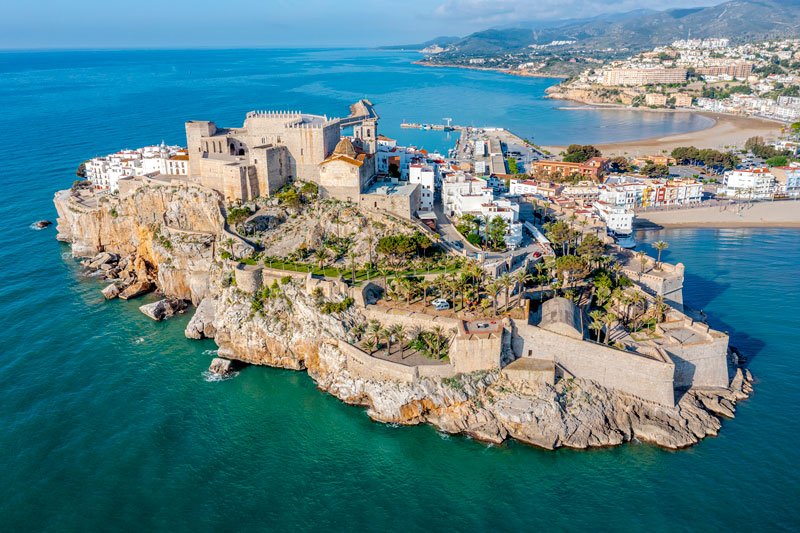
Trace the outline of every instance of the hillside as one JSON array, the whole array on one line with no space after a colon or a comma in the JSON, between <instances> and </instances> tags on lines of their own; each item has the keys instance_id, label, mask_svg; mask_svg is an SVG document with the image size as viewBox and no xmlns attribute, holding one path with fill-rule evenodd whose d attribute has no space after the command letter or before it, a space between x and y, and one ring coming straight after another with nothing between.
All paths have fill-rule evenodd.
<instances>
[{"instance_id":1,"label":"hillside","mask_svg":"<svg viewBox=\"0 0 800 533\"><path fill-rule=\"evenodd\" d=\"M579 47L597 49L616 49L625 48L636 51L670 43L676 39L687 38L727 37L736 42L752 41L800 36L800 0L732 0L716 6L686 9L674 9L663 11L638 10L626 13L600 16L589 19L556 22L544 27L540 24L522 23L523 27L491 29L475 33L451 44L445 55L488 55L521 49L532 44L542 44L563 40L574 40Z\"/></svg>"}]
</instances>

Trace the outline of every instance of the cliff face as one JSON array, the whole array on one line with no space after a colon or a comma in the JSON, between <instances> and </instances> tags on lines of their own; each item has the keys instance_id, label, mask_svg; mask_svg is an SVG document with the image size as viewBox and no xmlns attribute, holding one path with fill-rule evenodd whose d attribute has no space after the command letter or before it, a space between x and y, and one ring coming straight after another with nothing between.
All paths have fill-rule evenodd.
<instances>
[{"instance_id":1,"label":"cliff face","mask_svg":"<svg viewBox=\"0 0 800 533\"><path fill-rule=\"evenodd\" d=\"M137 265L132 274L138 279L146 277L157 285L165 295L200 302L210 291L212 279L218 274L214 261L215 253L224 237L224 221L218 196L211 191L189 186L144 186L123 197L100 197L75 195L70 191L58 191L54 200L58 215L57 223L58 239L72 244L72 254L77 257L86 257L105 251L131 258L131 264Z\"/></svg>"},{"instance_id":2,"label":"cliff face","mask_svg":"<svg viewBox=\"0 0 800 533\"><path fill-rule=\"evenodd\" d=\"M294 283L281 284L265 301L263 309L257 312L253 310L254 296L245 294L235 287L225 288L215 299L215 309L213 323L215 332L214 336L221 356L255 364L273 366L299 370L305 368L309 358L315 358L322 340L333 338L346 338L349 330L359 317L352 308L335 316L322 314L318 309L313 299Z\"/></svg>"}]
</instances>

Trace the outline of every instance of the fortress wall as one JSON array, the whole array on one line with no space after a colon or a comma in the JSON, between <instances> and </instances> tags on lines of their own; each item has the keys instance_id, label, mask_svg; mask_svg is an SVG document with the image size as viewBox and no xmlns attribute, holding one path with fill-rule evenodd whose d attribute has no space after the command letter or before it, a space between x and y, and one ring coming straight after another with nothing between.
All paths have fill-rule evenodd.
<instances>
[{"instance_id":1,"label":"fortress wall","mask_svg":"<svg viewBox=\"0 0 800 533\"><path fill-rule=\"evenodd\" d=\"M362 314L369 320L377 320L383 324L388 325L399 324L405 327L418 327L424 330L430 330L437 325L447 330L457 329L460 321L455 319L440 316L436 316L399 310L371 305L362 310Z\"/></svg>"},{"instance_id":2,"label":"fortress wall","mask_svg":"<svg viewBox=\"0 0 800 533\"><path fill-rule=\"evenodd\" d=\"M554 361L576 377L592 380L603 386L663 405L674 406L674 387L673 382L675 370L673 363L662 362L642 356L610 348L605 346L560 335L524 323L516 322L518 335L511 341L515 353L522 356Z\"/></svg>"},{"instance_id":3,"label":"fortress wall","mask_svg":"<svg viewBox=\"0 0 800 533\"><path fill-rule=\"evenodd\" d=\"M448 364L444 365L420 365L416 367L419 378L424 378L439 379L452 377L456 374L456 370L452 364Z\"/></svg>"},{"instance_id":4,"label":"fortress wall","mask_svg":"<svg viewBox=\"0 0 800 533\"><path fill-rule=\"evenodd\" d=\"M458 336L454 339L449 352L449 357L457 373L467 373L477 371L499 369L502 349L502 336L506 334L504 329L502 335L490 338L465 338Z\"/></svg>"},{"instance_id":5,"label":"fortress wall","mask_svg":"<svg viewBox=\"0 0 800 533\"><path fill-rule=\"evenodd\" d=\"M728 337L723 335L708 343L684 345L666 346L665 350L675 364L675 387L681 388L704 387L727 387L729 383L727 359Z\"/></svg>"},{"instance_id":6,"label":"fortress wall","mask_svg":"<svg viewBox=\"0 0 800 533\"><path fill-rule=\"evenodd\" d=\"M344 341L338 340L338 347L346 355L346 366L348 371L352 374L369 380L392 381L397 381L406 383L410 383L414 382L417 376L417 367L403 365L380 359L373 357L357 348Z\"/></svg>"}]
</instances>

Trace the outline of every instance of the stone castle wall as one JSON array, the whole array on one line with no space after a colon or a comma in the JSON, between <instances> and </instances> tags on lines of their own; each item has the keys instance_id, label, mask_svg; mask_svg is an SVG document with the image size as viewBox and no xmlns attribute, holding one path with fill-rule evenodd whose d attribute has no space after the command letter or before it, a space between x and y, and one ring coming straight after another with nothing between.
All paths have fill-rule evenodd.
<instances>
[{"instance_id":1,"label":"stone castle wall","mask_svg":"<svg viewBox=\"0 0 800 533\"><path fill-rule=\"evenodd\" d=\"M530 357L554 361L574 376L580 378L589 379L605 387L617 390L642 399L673 407L675 403L674 387L673 383L675 368L671 362L663 362L643 356L610 348L602 345L571 338L519 322L516 323L517 333L512 340L512 347L518 356Z\"/></svg>"}]
</instances>

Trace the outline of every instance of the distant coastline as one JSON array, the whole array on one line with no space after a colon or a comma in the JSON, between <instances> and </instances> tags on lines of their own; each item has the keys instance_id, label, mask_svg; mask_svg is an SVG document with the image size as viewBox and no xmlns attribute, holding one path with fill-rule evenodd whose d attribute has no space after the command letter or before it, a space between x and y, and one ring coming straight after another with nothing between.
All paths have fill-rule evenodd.
<instances>
[{"instance_id":1,"label":"distant coastline","mask_svg":"<svg viewBox=\"0 0 800 533\"><path fill-rule=\"evenodd\" d=\"M565 75L532 73L526 72L521 72L510 69L491 67L481 67L464 65L450 64L443 64L433 63L422 60L413 61L413 64L427 67L440 68L454 68L470 70L496 72L509 75L521 77L558 79L559 80L567 79L570 77Z\"/></svg>"}]
</instances>

